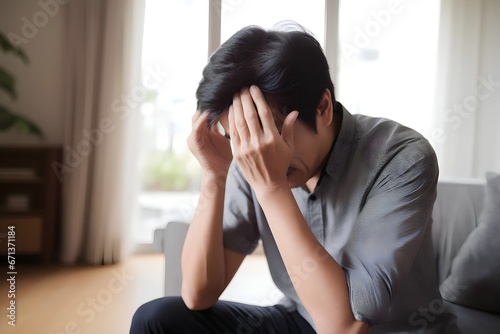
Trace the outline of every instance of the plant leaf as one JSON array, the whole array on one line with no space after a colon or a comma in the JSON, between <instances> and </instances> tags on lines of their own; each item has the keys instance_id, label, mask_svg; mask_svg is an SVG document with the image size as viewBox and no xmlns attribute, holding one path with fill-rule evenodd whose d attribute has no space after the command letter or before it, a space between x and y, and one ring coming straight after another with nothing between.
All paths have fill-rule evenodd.
<instances>
[{"instance_id":1,"label":"plant leaf","mask_svg":"<svg viewBox=\"0 0 500 334\"><path fill-rule=\"evenodd\" d=\"M4 33L0 32L0 47L3 51L7 53L11 52L15 55L19 57L25 64L29 63L29 59L23 49L19 48L19 47L12 44Z\"/></svg>"},{"instance_id":2,"label":"plant leaf","mask_svg":"<svg viewBox=\"0 0 500 334\"><path fill-rule=\"evenodd\" d=\"M6 109L2 106L0 106L0 131L4 131L7 130L15 124L16 120L14 116Z\"/></svg>"},{"instance_id":3,"label":"plant leaf","mask_svg":"<svg viewBox=\"0 0 500 334\"><path fill-rule=\"evenodd\" d=\"M0 69L0 87L4 90L10 95L12 99L16 99L17 97L16 91L15 88L15 79L12 77L13 76L1 68Z\"/></svg>"},{"instance_id":4,"label":"plant leaf","mask_svg":"<svg viewBox=\"0 0 500 334\"><path fill-rule=\"evenodd\" d=\"M4 107L0 105L0 131L4 131L9 129L13 127L19 132L23 134L27 134L34 135L38 136L39 138L43 138L43 133L39 127L34 123L25 117L20 115L16 113L12 113Z\"/></svg>"},{"instance_id":5,"label":"plant leaf","mask_svg":"<svg viewBox=\"0 0 500 334\"><path fill-rule=\"evenodd\" d=\"M18 117L16 122L15 125L14 125L18 132L24 134L30 135L34 135L40 138L44 137L42 132L41 130L36 124L29 120L23 117Z\"/></svg>"}]
</instances>

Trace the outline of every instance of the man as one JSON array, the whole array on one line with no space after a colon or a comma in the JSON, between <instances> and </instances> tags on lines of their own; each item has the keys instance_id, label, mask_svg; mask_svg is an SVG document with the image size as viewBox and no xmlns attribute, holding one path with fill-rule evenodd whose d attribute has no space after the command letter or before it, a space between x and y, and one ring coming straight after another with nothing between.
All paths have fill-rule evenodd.
<instances>
[{"instance_id":1,"label":"man","mask_svg":"<svg viewBox=\"0 0 500 334\"><path fill-rule=\"evenodd\" d=\"M436 280L431 239L431 213L436 194L438 168L434 152L428 142L418 133L393 121L351 114L336 100L327 62L319 44L311 35L303 31L267 31L257 27L247 27L236 33L211 56L197 91L198 111L193 118L193 129L187 143L203 169L200 201L186 238L182 256L182 297L162 298L143 305L134 316L131 333L419 333L452 333L453 319L444 311ZM219 301L219 297L231 280L245 257L255 249L260 239L263 244L273 279L286 298L278 305L262 307ZM419 322L422 309L432 306L440 306L439 311ZM225 128L225 137L217 131L217 121Z\"/></svg>"}]
</instances>

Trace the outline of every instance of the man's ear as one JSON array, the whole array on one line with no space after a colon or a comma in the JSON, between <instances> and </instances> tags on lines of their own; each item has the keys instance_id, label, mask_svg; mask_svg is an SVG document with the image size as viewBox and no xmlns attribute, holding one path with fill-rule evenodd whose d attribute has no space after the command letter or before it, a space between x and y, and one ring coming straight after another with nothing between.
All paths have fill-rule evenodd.
<instances>
[{"instance_id":1,"label":"man's ear","mask_svg":"<svg viewBox=\"0 0 500 334\"><path fill-rule=\"evenodd\" d=\"M326 127L330 126L333 121L333 107L332 103L331 94L327 87L324 92L316 110L317 114L317 125Z\"/></svg>"}]
</instances>

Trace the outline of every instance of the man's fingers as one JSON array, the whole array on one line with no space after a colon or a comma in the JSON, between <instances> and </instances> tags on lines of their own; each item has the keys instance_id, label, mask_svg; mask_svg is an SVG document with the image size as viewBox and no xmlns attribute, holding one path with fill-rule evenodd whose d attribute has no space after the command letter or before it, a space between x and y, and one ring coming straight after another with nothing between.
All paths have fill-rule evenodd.
<instances>
[{"instance_id":1,"label":"man's fingers","mask_svg":"<svg viewBox=\"0 0 500 334\"><path fill-rule=\"evenodd\" d=\"M272 112L267 103L263 94L260 89L256 85L252 85L249 90L252 98L257 108L258 115L262 124L262 128L264 132L278 132L275 122L273 118Z\"/></svg>"},{"instance_id":2,"label":"man's fingers","mask_svg":"<svg viewBox=\"0 0 500 334\"><path fill-rule=\"evenodd\" d=\"M249 132L252 137L256 137L262 134L262 129L259 120L259 115L257 110L255 109L254 102L248 88L244 87L241 91L240 96L243 108L244 115Z\"/></svg>"},{"instance_id":3,"label":"man's fingers","mask_svg":"<svg viewBox=\"0 0 500 334\"><path fill-rule=\"evenodd\" d=\"M238 132L236 128L235 121L234 109L232 105L229 108L228 116L229 130L229 134L232 142L235 144L239 143L239 139Z\"/></svg>"},{"instance_id":4,"label":"man's fingers","mask_svg":"<svg viewBox=\"0 0 500 334\"><path fill-rule=\"evenodd\" d=\"M284 121L281 135L283 139L289 146L293 148L294 146L294 137L293 139L294 132L294 128L298 115L298 111L293 111L289 114L288 114Z\"/></svg>"},{"instance_id":5,"label":"man's fingers","mask_svg":"<svg viewBox=\"0 0 500 334\"><path fill-rule=\"evenodd\" d=\"M204 136L208 131L207 122L208 112L202 113L198 111L193 115L192 120L192 131L187 140L188 146L194 154L198 150L204 145Z\"/></svg>"},{"instance_id":6,"label":"man's fingers","mask_svg":"<svg viewBox=\"0 0 500 334\"><path fill-rule=\"evenodd\" d=\"M192 122L192 126L194 126L194 125L199 118L202 114L200 111L196 111L193 115L191 120Z\"/></svg>"},{"instance_id":7,"label":"man's fingers","mask_svg":"<svg viewBox=\"0 0 500 334\"><path fill-rule=\"evenodd\" d=\"M192 125L193 129L197 129L201 127L203 124L206 129L208 126L208 119L209 113L207 112L202 113L198 112L192 117Z\"/></svg>"},{"instance_id":8,"label":"man's fingers","mask_svg":"<svg viewBox=\"0 0 500 334\"><path fill-rule=\"evenodd\" d=\"M232 113L234 116L234 128L238 133L239 138L246 141L249 137L249 130L245 118L241 99L240 92L236 92L233 98ZM232 132L230 136L233 136Z\"/></svg>"}]
</instances>

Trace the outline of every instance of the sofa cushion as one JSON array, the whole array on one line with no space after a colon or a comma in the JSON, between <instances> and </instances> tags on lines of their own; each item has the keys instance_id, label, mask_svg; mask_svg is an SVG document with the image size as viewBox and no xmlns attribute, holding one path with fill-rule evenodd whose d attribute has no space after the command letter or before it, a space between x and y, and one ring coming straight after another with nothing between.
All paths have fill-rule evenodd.
<instances>
[{"instance_id":1,"label":"sofa cushion","mask_svg":"<svg viewBox=\"0 0 500 334\"><path fill-rule=\"evenodd\" d=\"M468 237L453 262L450 276L441 284L441 292L444 299L457 304L486 311L500 314L500 243L498 239L500 235L500 175L492 173L487 173L487 183L484 206L483 210L479 218L479 225Z\"/></svg>"},{"instance_id":2,"label":"sofa cushion","mask_svg":"<svg viewBox=\"0 0 500 334\"><path fill-rule=\"evenodd\" d=\"M486 179L466 179L456 180L450 179L446 180L440 179L437 186L437 197L432 214L433 220L432 231L434 248L435 252L439 284L441 284L450 274L453 260L457 255L460 249L470 234L479 224L479 217L483 209L486 189Z\"/></svg>"},{"instance_id":3,"label":"sofa cushion","mask_svg":"<svg viewBox=\"0 0 500 334\"><path fill-rule=\"evenodd\" d=\"M500 316L492 313L476 310L466 307L447 302L445 301L444 303L446 310L456 315L456 324L457 326L463 334L498 334L500 326Z\"/></svg>"}]
</instances>

